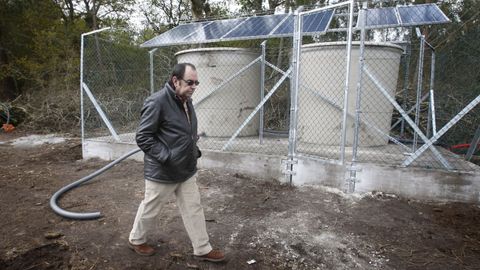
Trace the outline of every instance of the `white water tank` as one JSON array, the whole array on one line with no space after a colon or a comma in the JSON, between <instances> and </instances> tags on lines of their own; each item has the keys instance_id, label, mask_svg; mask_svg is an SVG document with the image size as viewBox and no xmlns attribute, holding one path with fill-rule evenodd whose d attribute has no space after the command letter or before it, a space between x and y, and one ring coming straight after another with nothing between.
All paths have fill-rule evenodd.
<instances>
[{"instance_id":1,"label":"white water tank","mask_svg":"<svg viewBox=\"0 0 480 270\"><path fill-rule=\"evenodd\" d=\"M178 63L186 62L194 64L197 70L200 83L192 97L198 120L198 130L199 134L204 133L205 136L220 137L231 137L260 102L260 63L255 64L209 96L209 93L220 85L226 80L256 59L260 54L250 50L241 48L235 48L217 47L215 48L205 48L193 49L181 51L175 54ZM258 134L259 124L259 117L255 116L238 136L252 136Z\"/></svg>"},{"instance_id":2,"label":"white water tank","mask_svg":"<svg viewBox=\"0 0 480 270\"><path fill-rule=\"evenodd\" d=\"M340 145L342 128L344 99L344 92L346 76L346 42L332 42L306 45L302 46L300 76L300 85L298 97L298 140L302 142L324 145ZM388 144L388 138L378 132L389 134L393 110L391 103L386 99L375 85L364 74L361 104L361 128L359 134L359 146L379 146ZM366 42L365 47L365 64L373 75L389 93L394 98L397 85L400 61L403 51L400 46L386 43L376 43ZM348 111L346 133L346 146L352 146L354 137L354 118L356 107L357 82L359 75L359 42L352 44ZM363 123L368 122L370 127Z\"/></svg>"}]
</instances>

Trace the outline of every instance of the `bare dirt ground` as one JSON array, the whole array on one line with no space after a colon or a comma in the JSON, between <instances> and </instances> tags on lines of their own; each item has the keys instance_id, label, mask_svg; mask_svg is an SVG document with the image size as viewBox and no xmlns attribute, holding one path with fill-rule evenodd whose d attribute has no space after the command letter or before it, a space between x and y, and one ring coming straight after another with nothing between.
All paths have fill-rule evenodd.
<instances>
[{"instance_id":1,"label":"bare dirt ground","mask_svg":"<svg viewBox=\"0 0 480 270\"><path fill-rule=\"evenodd\" d=\"M101 211L104 217L98 220L82 221L69 220L56 215L49 207L49 200L52 194L65 185L98 169L108 163L100 160L81 160L81 147L78 139L68 139L64 142L36 145L29 143L15 146L6 142L26 134L17 131L10 134L0 133L0 157L1 163L0 186L0 269L262 269L480 269L480 210L479 206L457 203L439 204L413 201L382 193L372 193L364 195L347 195L335 190L318 187L291 187L274 182L248 178L240 174L217 171L203 170L199 171L199 182L211 241L214 246L227 250L228 262L217 264L196 261L191 254L191 247L173 199L165 208L150 242L157 247L157 254L151 257L140 257L127 248L127 238L138 205L143 195L142 164L134 161L125 161L89 183L66 194L59 204L70 211Z\"/></svg>"}]
</instances>

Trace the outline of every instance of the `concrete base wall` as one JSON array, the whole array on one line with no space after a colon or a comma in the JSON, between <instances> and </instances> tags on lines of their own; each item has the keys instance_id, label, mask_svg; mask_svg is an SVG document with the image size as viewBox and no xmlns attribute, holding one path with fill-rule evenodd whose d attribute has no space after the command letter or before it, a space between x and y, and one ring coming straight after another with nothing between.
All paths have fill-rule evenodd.
<instances>
[{"instance_id":1,"label":"concrete base wall","mask_svg":"<svg viewBox=\"0 0 480 270\"><path fill-rule=\"evenodd\" d=\"M198 167L201 168L235 172L240 174L262 179L267 180L273 180L284 181L285 177L282 173L281 166L282 157L276 156L272 156L252 154L234 153L230 153L202 150L202 156L198 161Z\"/></svg>"},{"instance_id":2,"label":"concrete base wall","mask_svg":"<svg viewBox=\"0 0 480 270\"><path fill-rule=\"evenodd\" d=\"M384 167L368 164L361 164L362 171L357 174L360 181L356 186L356 191L361 193L376 190L396 194L404 197L422 200L435 201L455 201L480 203L480 173L467 173L453 172L415 168L406 168Z\"/></svg>"},{"instance_id":3,"label":"concrete base wall","mask_svg":"<svg viewBox=\"0 0 480 270\"><path fill-rule=\"evenodd\" d=\"M476 203L480 203L480 170L473 173L452 172L415 168L403 168L383 166L372 164L359 164L360 171L356 173L358 181L355 189L355 193L364 193L372 191L378 191L396 194L406 198L429 201L454 201ZM199 168L227 171L266 180L277 180L284 183L288 181L287 177L283 174L286 166L282 161L286 157L244 153L231 153L202 150L203 155L198 164ZM292 183L297 186L315 184L338 188L343 190L349 173L346 166L313 159L306 157L298 157L298 163L294 167L295 174L292 178ZM100 158L106 160L113 160L133 149L136 145L124 143L110 143L94 141L87 141L84 145L84 158ZM143 153L141 152L129 158L143 162Z\"/></svg>"},{"instance_id":4,"label":"concrete base wall","mask_svg":"<svg viewBox=\"0 0 480 270\"><path fill-rule=\"evenodd\" d=\"M135 145L130 143L112 143L96 141L85 141L83 148L83 158L86 159L95 158L99 158L105 160L112 161L120 157L130 151L134 149L139 148ZM129 157L129 159L132 159L143 162L143 152L140 152Z\"/></svg>"}]
</instances>

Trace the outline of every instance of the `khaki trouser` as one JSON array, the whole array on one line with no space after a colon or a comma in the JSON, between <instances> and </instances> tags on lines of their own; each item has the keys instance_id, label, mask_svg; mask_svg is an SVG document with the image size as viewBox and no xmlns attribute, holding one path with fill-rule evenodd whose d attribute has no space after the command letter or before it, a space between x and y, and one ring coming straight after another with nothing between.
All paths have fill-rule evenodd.
<instances>
[{"instance_id":1,"label":"khaki trouser","mask_svg":"<svg viewBox=\"0 0 480 270\"><path fill-rule=\"evenodd\" d=\"M176 202L179 208L185 228L192 243L194 255L204 255L208 253L212 250L206 228L204 213L201 204L199 190L196 181L196 174L184 182L176 184L164 184L153 181L145 180L145 197L139 206L132 230L129 237L129 241L136 246L147 242L147 234L155 223L160 212L172 193L174 193L176 198Z\"/></svg>"}]
</instances>

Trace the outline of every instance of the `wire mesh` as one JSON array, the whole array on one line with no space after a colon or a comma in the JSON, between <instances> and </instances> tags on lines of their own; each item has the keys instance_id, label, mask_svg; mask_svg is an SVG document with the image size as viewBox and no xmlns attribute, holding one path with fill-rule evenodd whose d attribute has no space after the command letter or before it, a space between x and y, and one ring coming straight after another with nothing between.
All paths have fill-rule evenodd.
<instances>
[{"instance_id":1,"label":"wire mesh","mask_svg":"<svg viewBox=\"0 0 480 270\"><path fill-rule=\"evenodd\" d=\"M266 108L274 108L270 102L267 106L258 106L262 99L261 70L262 66L261 55L259 48L248 49L240 48L210 47L212 48L200 48L177 52L175 55L178 62L189 62L195 65L201 82L192 97L198 119L199 145L204 148L214 150L272 154L286 154L286 140L280 140L269 133L260 138L260 130L266 128L260 126L260 111L263 107L267 116L267 126L272 127L275 122L270 115L277 113L281 116L281 112L273 112ZM265 84L264 96L270 95L272 80L268 79ZM265 67L267 75L276 76L269 68ZM279 127L284 126L278 118L276 122Z\"/></svg>"},{"instance_id":2,"label":"wire mesh","mask_svg":"<svg viewBox=\"0 0 480 270\"><path fill-rule=\"evenodd\" d=\"M193 96L199 127L199 146L206 150L282 155L287 155L289 143L296 143L296 154L329 161L339 161L341 154L343 115L344 111L347 49L345 32L340 31L304 38L301 50L298 97L297 112L297 142L289 142L291 95L289 71L292 52L292 38L269 39L266 45L265 62L263 62L260 41L233 44L243 48L233 47L221 43L206 47L194 45L164 47L149 51L112 40L108 33L85 37L84 60L84 81L122 142L134 143L134 136L144 99L164 86L175 63L190 62L196 65L200 83ZM412 28L378 29L367 30L363 58L364 68L360 70L361 42L353 41L348 94L345 146L345 161L352 161L354 150L354 138L359 136L355 162L403 166L407 160L471 101L479 95L480 91L472 81L460 79L456 68L471 77L477 76L478 70L458 67L459 58L475 67L479 56L450 55L456 43L435 50L424 44L424 52L420 53L421 41ZM475 164L464 161L462 156L466 150L458 145L469 145L479 124L480 108L476 106L408 166L438 169L445 169L448 164L453 170L468 171L479 169ZM85 138L114 142L114 138L88 97L84 95ZM339 29L347 27L347 16L335 16L331 24ZM354 132L358 113L358 133ZM353 39L360 39L357 31ZM347 13L345 9L335 13ZM357 107L357 92L360 103Z\"/></svg>"},{"instance_id":3,"label":"wire mesh","mask_svg":"<svg viewBox=\"0 0 480 270\"><path fill-rule=\"evenodd\" d=\"M314 44L308 45L304 45L301 50L300 87L299 86L298 100L297 127L298 131L297 152L303 154L319 156L326 159L339 160L342 130L346 64L347 48L346 43L322 44Z\"/></svg>"},{"instance_id":4,"label":"wire mesh","mask_svg":"<svg viewBox=\"0 0 480 270\"><path fill-rule=\"evenodd\" d=\"M421 72L418 66L418 56L416 67L415 63L407 63L401 59L409 59L401 47L390 44L367 44L365 48L365 72L370 74L363 74L363 84L361 89L360 123L358 160L364 162L373 162L383 164L401 165L404 159L413 153L423 141L422 137L418 134L417 141L414 134L420 132L426 136L428 108L428 100L422 98L428 98L429 88L429 81L427 76L417 77ZM420 160L418 166L441 168L444 166L438 160L443 158L429 152ZM416 68L410 69L414 73L409 76L408 85L404 86L405 78L401 69L405 70L407 64ZM402 112L395 108L391 100L397 103ZM397 123L404 123L404 132ZM421 62L427 63L425 55ZM408 115L411 121L403 120ZM405 95L407 99L399 102ZM419 106L416 105L417 98L420 102ZM426 72L425 65L421 67ZM391 97L390 101L387 96Z\"/></svg>"},{"instance_id":5,"label":"wire mesh","mask_svg":"<svg viewBox=\"0 0 480 270\"><path fill-rule=\"evenodd\" d=\"M409 36L410 42L401 42L404 46L392 56L393 43L372 45L367 42L365 46L365 71L362 76L361 95L361 104L358 112L360 116L359 144L357 156L357 161L400 166L411 166L415 167L467 171L474 170L477 166L464 160L458 155L452 151L452 144L468 141L473 138L475 130L475 121L478 121L478 108L475 108L441 137L436 139L431 147L417 157L416 151L426 143L429 143L434 134L439 130L480 93L477 91L469 92L468 97L452 90L453 82L441 83L447 81L445 69L450 69L449 63L445 62L447 51L435 50L428 42L418 29L401 29L393 31L389 29L368 31L366 36L375 41L398 40ZM453 110L451 100L459 96L461 100ZM394 104L386 98L387 93L400 108L395 108ZM412 156L416 158L411 164L407 162ZM411 13L411 17L427 15ZM468 121L472 126L464 125ZM406 121L407 114L410 121ZM465 131L460 133L459 128Z\"/></svg>"},{"instance_id":6,"label":"wire mesh","mask_svg":"<svg viewBox=\"0 0 480 270\"><path fill-rule=\"evenodd\" d=\"M146 51L133 46L125 45L111 39L108 33L99 33L84 37L84 54L83 64L84 69L83 82L92 94L100 109L104 112L116 133L121 135L121 141L128 142L133 141L133 133L137 125L143 100L149 95L149 59ZM115 140L91 99L84 95L84 122L85 138L94 138L111 142Z\"/></svg>"}]
</instances>

